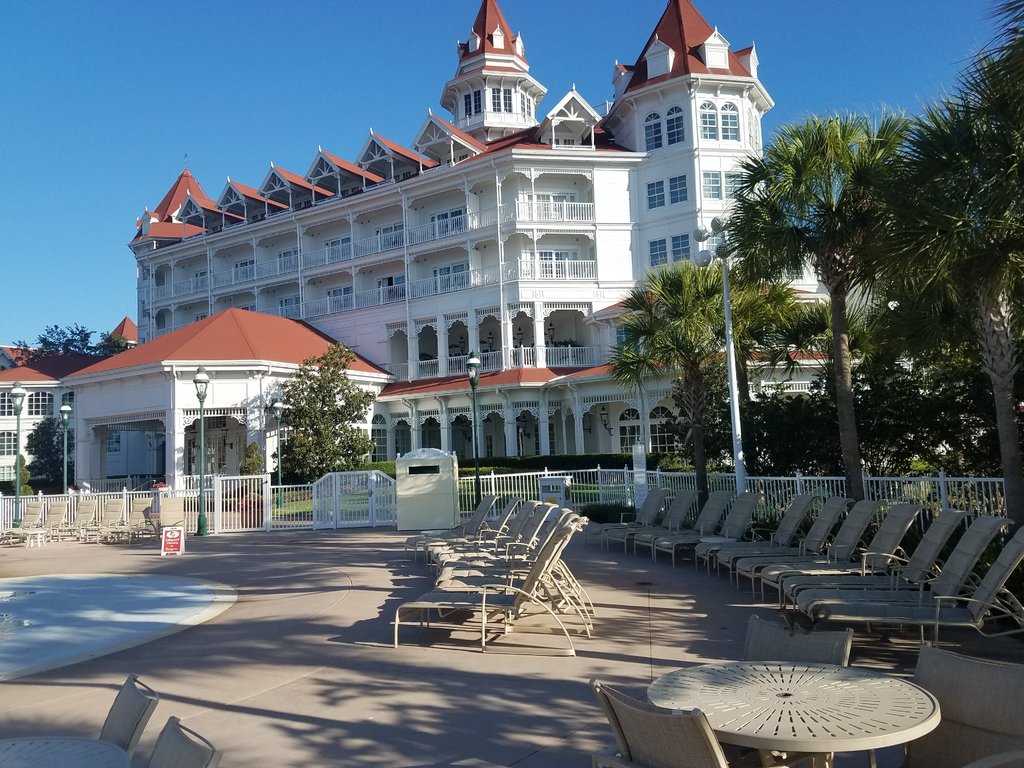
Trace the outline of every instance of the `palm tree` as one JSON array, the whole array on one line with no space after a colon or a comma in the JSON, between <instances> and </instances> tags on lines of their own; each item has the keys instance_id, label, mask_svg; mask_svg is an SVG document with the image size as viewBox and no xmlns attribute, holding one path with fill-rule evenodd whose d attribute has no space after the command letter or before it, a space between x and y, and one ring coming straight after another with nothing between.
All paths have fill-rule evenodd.
<instances>
[{"instance_id":1,"label":"palm tree","mask_svg":"<svg viewBox=\"0 0 1024 768\"><path fill-rule=\"evenodd\" d=\"M766 149L763 157L751 157L742 164L743 181L729 220L729 247L738 257L741 271L763 278L780 279L789 271L811 267L829 294L839 436L848 494L857 500L864 496L852 385L852 365L847 308L852 295L867 282L862 259L884 231L885 210L881 199L906 130L906 121L900 116L886 115L875 125L861 116L812 117L801 124L784 127Z\"/></svg>"},{"instance_id":2,"label":"palm tree","mask_svg":"<svg viewBox=\"0 0 1024 768\"><path fill-rule=\"evenodd\" d=\"M891 247L880 254L878 266L884 275L916 294L936 295L935 304L967 312L993 392L1007 513L1017 521L1024 521L1024 483L1014 387L1020 367L1021 330L1016 316L1024 304L1024 202L1019 194L1024 182L1024 89L1018 80L1007 80L1001 67L983 59L963 77L960 93L928 109L912 126L903 156L906 165L895 183L892 204L895 217Z\"/></svg>"},{"instance_id":3,"label":"palm tree","mask_svg":"<svg viewBox=\"0 0 1024 768\"><path fill-rule=\"evenodd\" d=\"M705 436L710 394L715 379L724 379L724 354L725 335L723 281L721 270L699 268L687 261L650 272L630 293L623 302L624 314L621 324L624 341L612 351L611 366L613 376L628 387L639 388L647 378L672 376L674 400L680 408L682 425L687 428L693 449L697 488L703 495L708 492ZM782 315L793 303L792 291L784 286L751 282L740 279L732 283L734 334L739 355L748 354L757 347L757 336L770 334L773 319Z\"/></svg>"}]
</instances>

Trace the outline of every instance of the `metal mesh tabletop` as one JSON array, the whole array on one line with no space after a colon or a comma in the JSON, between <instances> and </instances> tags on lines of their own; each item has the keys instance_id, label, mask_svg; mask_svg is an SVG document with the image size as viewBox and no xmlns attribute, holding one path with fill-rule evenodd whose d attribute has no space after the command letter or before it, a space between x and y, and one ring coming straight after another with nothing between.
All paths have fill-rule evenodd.
<instances>
[{"instance_id":1,"label":"metal mesh tabletop","mask_svg":"<svg viewBox=\"0 0 1024 768\"><path fill-rule=\"evenodd\" d=\"M31 737L0 740L0 768L53 768L57 766L64 768L127 768L130 763L125 751L114 745L90 739L57 737Z\"/></svg>"},{"instance_id":2,"label":"metal mesh tabletop","mask_svg":"<svg viewBox=\"0 0 1024 768\"><path fill-rule=\"evenodd\" d=\"M869 670L816 664L807 665L773 662L705 665L671 672L654 681L647 690L650 702L669 709L701 709L722 742L765 750L818 753L867 750L904 743L928 733L938 725L940 718L939 704L930 693L908 681Z\"/></svg>"}]
</instances>

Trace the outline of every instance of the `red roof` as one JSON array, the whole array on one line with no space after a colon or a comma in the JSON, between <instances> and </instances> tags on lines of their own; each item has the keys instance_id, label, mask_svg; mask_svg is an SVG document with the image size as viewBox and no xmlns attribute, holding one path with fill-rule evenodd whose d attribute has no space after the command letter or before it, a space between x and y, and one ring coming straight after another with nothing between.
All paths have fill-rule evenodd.
<instances>
[{"instance_id":1,"label":"red roof","mask_svg":"<svg viewBox=\"0 0 1024 768\"><path fill-rule=\"evenodd\" d=\"M373 183L379 183L385 180L384 178L358 166L350 162L321 149L321 153L334 165L341 170L360 176Z\"/></svg>"},{"instance_id":2,"label":"red roof","mask_svg":"<svg viewBox=\"0 0 1024 768\"><path fill-rule=\"evenodd\" d=\"M303 322L261 313L231 308L106 359L76 373L81 375L111 371L170 361L267 361L298 365L310 358L323 355L334 340ZM358 372L387 374L385 370L358 355L350 368Z\"/></svg>"},{"instance_id":3,"label":"red roof","mask_svg":"<svg viewBox=\"0 0 1024 768\"><path fill-rule=\"evenodd\" d=\"M183 204L187 195L191 196L201 208L208 210L218 210L216 203L206 195L200 184L186 168L179 176L154 211L155 217L161 222L170 221L172 216Z\"/></svg>"},{"instance_id":4,"label":"red roof","mask_svg":"<svg viewBox=\"0 0 1024 768\"><path fill-rule=\"evenodd\" d=\"M438 162L430 159L396 143L378 134L374 133L374 138L390 150L416 162L427 168L431 168L437 166Z\"/></svg>"},{"instance_id":5,"label":"red roof","mask_svg":"<svg viewBox=\"0 0 1024 768\"><path fill-rule=\"evenodd\" d=\"M690 74L708 74L712 72L700 57L699 48L715 31L689 0L669 0L667 7L633 68L633 73L627 91L637 89L648 84L660 82ZM656 37L675 52L673 64L669 73L651 78L647 77L647 64L644 56ZM736 53L730 51L728 55L729 67L726 73L737 76L750 76L749 72L742 64Z\"/></svg>"},{"instance_id":6,"label":"red roof","mask_svg":"<svg viewBox=\"0 0 1024 768\"><path fill-rule=\"evenodd\" d=\"M327 189L316 187L308 182L305 178L278 166L273 166L273 170L283 179L290 184L306 189L315 191L318 194L325 196L333 196L334 193Z\"/></svg>"},{"instance_id":7,"label":"red roof","mask_svg":"<svg viewBox=\"0 0 1024 768\"><path fill-rule=\"evenodd\" d=\"M119 336L132 343L137 343L138 339L138 328L134 321L126 315L122 320L111 332L111 336Z\"/></svg>"},{"instance_id":8,"label":"red roof","mask_svg":"<svg viewBox=\"0 0 1024 768\"><path fill-rule=\"evenodd\" d=\"M148 226L148 232L144 232L140 229L132 243L145 239L171 239L178 240L204 233L205 229L195 225L177 222L161 222L151 222Z\"/></svg>"},{"instance_id":9,"label":"red roof","mask_svg":"<svg viewBox=\"0 0 1024 768\"><path fill-rule=\"evenodd\" d=\"M515 42L516 38L498 5L497 0L482 0L480 8L471 30L480 40L480 47L475 51L471 51L467 43L459 43L460 59L465 59L484 53L511 54L525 62L525 56L520 54L516 51ZM504 37L504 48L498 48L494 46L492 33L495 29L499 29Z\"/></svg>"},{"instance_id":10,"label":"red roof","mask_svg":"<svg viewBox=\"0 0 1024 768\"><path fill-rule=\"evenodd\" d=\"M432 115L433 118L461 140L473 147L480 149L482 152L486 147L486 145L464 131L458 128L444 119L436 115Z\"/></svg>"},{"instance_id":11,"label":"red roof","mask_svg":"<svg viewBox=\"0 0 1024 768\"><path fill-rule=\"evenodd\" d=\"M242 196L248 199L255 200L259 202L267 203L281 209L286 209L288 206L278 202L264 197L257 189L228 178L228 183Z\"/></svg>"},{"instance_id":12,"label":"red roof","mask_svg":"<svg viewBox=\"0 0 1024 768\"><path fill-rule=\"evenodd\" d=\"M85 355L53 355L36 359L30 362L0 372L0 382L55 382L65 377L80 371L102 360L109 359L101 356Z\"/></svg>"}]
</instances>

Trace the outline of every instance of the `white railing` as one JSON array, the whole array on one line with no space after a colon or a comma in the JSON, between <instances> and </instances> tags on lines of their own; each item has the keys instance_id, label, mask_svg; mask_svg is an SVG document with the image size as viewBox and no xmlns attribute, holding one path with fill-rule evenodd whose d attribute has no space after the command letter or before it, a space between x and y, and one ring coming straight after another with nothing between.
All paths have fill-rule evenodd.
<instances>
[{"instance_id":1,"label":"white railing","mask_svg":"<svg viewBox=\"0 0 1024 768\"><path fill-rule=\"evenodd\" d=\"M536 280L597 280L597 261L592 259L570 260L543 260L521 259L516 263L509 265L506 271L507 279Z\"/></svg>"},{"instance_id":2,"label":"white railing","mask_svg":"<svg viewBox=\"0 0 1024 768\"><path fill-rule=\"evenodd\" d=\"M498 350L494 351L484 352L480 354L481 364L481 370L488 371L499 370L503 367L502 352Z\"/></svg>"},{"instance_id":3,"label":"white railing","mask_svg":"<svg viewBox=\"0 0 1024 768\"><path fill-rule=\"evenodd\" d=\"M173 288L173 295L177 297L195 293L206 292L209 286L209 278L206 276L201 276L174 283Z\"/></svg>"},{"instance_id":4,"label":"white railing","mask_svg":"<svg viewBox=\"0 0 1024 768\"><path fill-rule=\"evenodd\" d=\"M452 356L448 357L448 375L454 375L464 374L468 371L466 365L469 358L469 355L461 355L457 356Z\"/></svg>"},{"instance_id":5,"label":"white railing","mask_svg":"<svg viewBox=\"0 0 1024 768\"><path fill-rule=\"evenodd\" d=\"M248 282L255 280L256 274L255 264L243 267L238 267L220 272L215 272L211 277L211 283L214 288L220 288Z\"/></svg>"},{"instance_id":6,"label":"white railing","mask_svg":"<svg viewBox=\"0 0 1024 768\"><path fill-rule=\"evenodd\" d=\"M375 254L404 247L404 231L397 231L359 240L352 243L352 250L354 258Z\"/></svg>"},{"instance_id":7,"label":"white railing","mask_svg":"<svg viewBox=\"0 0 1024 768\"><path fill-rule=\"evenodd\" d=\"M536 362L536 353L534 347L517 347L509 350L509 365L514 368L531 367L535 366Z\"/></svg>"},{"instance_id":8,"label":"white railing","mask_svg":"<svg viewBox=\"0 0 1024 768\"><path fill-rule=\"evenodd\" d=\"M407 241L410 246L441 239L451 236L463 234L470 229L471 219L466 215L462 215L438 220L407 229Z\"/></svg>"},{"instance_id":9,"label":"white railing","mask_svg":"<svg viewBox=\"0 0 1024 768\"><path fill-rule=\"evenodd\" d=\"M304 317L311 317L348 311L353 309L355 305L355 299L354 294L347 294L345 295L329 297L305 302L304 307Z\"/></svg>"},{"instance_id":10,"label":"white railing","mask_svg":"<svg viewBox=\"0 0 1024 768\"><path fill-rule=\"evenodd\" d=\"M153 300L156 301L172 297L173 287L170 283L158 286L154 286L152 292Z\"/></svg>"},{"instance_id":11,"label":"white railing","mask_svg":"<svg viewBox=\"0 0 1024 768\"><path fill-rule=\"evenodd\" d=\"M598 348L592 346L582 347L550 347L545 347L545 359L547 367L588 367L597 365L598 353Z\"/></svg>"},{"instance_id":12,"label":"white railing","mask_svg":"<svg viewBox=\"0 0 1024 768\"><path fill-rule=\"evenodd\" d=\"M408 363L397 363L386 366L395 376L396 380L403 381L409 380L408 373L409 368Z\"/></svg>"},{"instance_id":13,"label":"white railing","mask_svg":"<svg viewBox=\"0 0 1024 768\"><path fill-rule=\"evenodd\" d=\"M291 256L283 257L279 257L271 261L258 264L256 270L258 278L267 278L282 275L289 275L298 271L299 267L299 258L297 254Z\"/></svg>"},{"instance_id":14,"label":"white railing","mask_svg":"<svg viewBox=\"0 0 1024 768\"><path fill-rule=\"evenodd\" d=\"M514 215L516 221L531 222L565 222L592 223L595 219L594 203L571 202L530 201L526 200L507 205L507 215Z\"/></svg>"},{"instance_id":15,"label":"white railing","mask_svg":"<svg viewBox=\"0 0 1024 768\"><path fill-rule=\"evenodd\" d=\"M465 290L472 288L490 285L496 285L498 281L498 273L496 269L489 270L472 270L444 275L438 275L421 280L414 281L409 284L409 295L411 299L421 298Z\"/></svg>"},{"instance_id":16,"label":"white railing","mask_svg":"<svg viewBox=\"0 0 1024 768\"><path fill-rule=\"evenodd\" d=\"M352 259L352 247L350 243L346 243L338 245L332 246L302 253L302 263L304 268L308 269L329 264L350 260Z\"/></svg>"},{"instance_id":17,"label":"white railing","mask_svg":"<svg viewBox=\"0 0 1024 768\"><path fill-rule=\"evenodd\" d=\"M439 362L436 358L432 360L428 360L418 361L416 364L417 378L436 378L439 374Z\"/></svg>"}]
</instances>

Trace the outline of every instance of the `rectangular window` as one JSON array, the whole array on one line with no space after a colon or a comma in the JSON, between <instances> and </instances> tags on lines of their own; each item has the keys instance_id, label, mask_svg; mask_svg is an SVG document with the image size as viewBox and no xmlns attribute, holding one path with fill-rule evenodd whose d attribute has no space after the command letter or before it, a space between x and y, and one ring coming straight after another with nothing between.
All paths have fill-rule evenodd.
<instances>
[{"instance_id":1,"label":"rectangular window","mask_svg":"<svg viewBox=\"0 0 1024 768\"><path fill-rule=\"evenodd\" d=\"M277 255L278 272L283 272L298 269L299 254L297 249L293 248L279 251Z\"/></svg>"},{"instance_id":2,"label":"rectangular window","mask_svg":"<svg viewBox=\"0 0 1024 768\"><path fill-rule=\"evenodd\" d=\"M13 403L8 392L0 392L0 416L14 416Z\"/></svg>"},{"instance_id":3,"label":"rectangular window","mask_svg":"<svg viewBox=\"0 0 1024 768\"><path fill-rule=\"evenodd\" d=\"M653 122L647 122L644 127L645 135L645 147L646 151L652 151L661 148L663 144L661 125L660 120Z\"/></svg>"},{"instance_id":4,"label":"rectangular window","mask_svg":"<svg viewBox=\"0 0 1024 768\"><path fill-rule=\"evenodd\" d=\"M703 195L705 199L722 199L722 190L721 173L716 171L706 171L702 173L703 181Z\"/></svg>"},{"instance_id":5,"label":"rectangular window","mask_svg":"<svg viewBox=\"0 0 1024 768\"><path fill-rule=\"evenodd\" d=\"M480 114L482 111L482 94L480 90L473 91L473 106L474 114Z\"/></svg>"},{"instance_id":6,"label":"rectangular window","mask_svg":"<svg viewBox=\"0 0 1024 768\"><path fill-rule=\"evenodd\" d=\"M255 276L255 258L249 258L234 262L233 275L234 281L253 279Z\"/></svg>"},{"instance_id":7,"label":"rectangular window","mask_svg":"<svg viewBox=\"0 0 1024 768\"><path fill-rule=\"evenodd\" d=\"M121 434L118 432L111 432L107 434L106 443L106 453L121 453Z\"/></svg>"},{"instance_id":8,"label":"rectangular window","mask_svg":"<svg viewBox=\"0 0 1024 768\"><path fill-rule=\"evenodd\" d=\"M0 456L16 456L16 431L5 431L0 433Z\"/></svg>"},{"instance_id":9,"label":"rectangular window","mask_svg":"<svg viewBox=\"0 0 1024 768\"><path fill-rule=\"evenodd\" d=\"M688 234L672 235L672 262L678 262L690 259L690 242Z\"/></svg>"},{"instance_id":10,"label":"rectangular window","mask_svg":"<svg viewBox=\"0 0 1024 768\"><path fill-rule=\"evenodd\" d=\"M520 93L520 113L525 117L529 117L528 106L528 101L527 97L525 93Z\"/></svg>"},{"instance_id":11,"label":"rectangular window","mask_svg":"<svg viewBox=\"0 0 1024 768\"><path fill-rule=\"evenodd\" d=\"M706 249L710 251L713 255L717 253L719 249L724 243L724 237L720 234L712 234L706 242Z\"/></svg>"},{"instance_id":12,"label":"rectangular window","mask_svg":"<svg viewBox=\"0 0 1024 768\"><path fill-rule=\"evenodd\" d=\"M625 345L627 341L626 334L626 329L621 326L615 326L615 345L621 347Z\"/></svg>"},{"instance_id":13,"label":"rectangular window","mask_svg":"<svg viewBox=\"0 0 1024 768\"><path fill-rule=\"evenodd\" d=\"M670 177L669 182L669 199L671 204L686 202L688 198L687 181L685 174L678 176Z\"/></svg>"},{"instance_id":14,"label":"rectangular window","mask_svg":"<svg viewBox=\"0 0 1024 768\"><path fill-rule=\"evenodd\" d=\"M649 242L649 262L651 267L657 267L667 264L667 241L664 239L658 239Z\"/></svg>"},{"instance_id":15,"label":"rectangular window","mask_svg":"<svg viewBox=\"0 0 1024 768\"><path fill-rule=\"evenodd\" d=\"M504 111L508 113L512 113L513 109L513 105L512 90L508 88L503 90L503 103Z\"/></svg>"},{"instance_id":16,"label":"rectangular window","mask_svg":"<svg viewBox=\"0 0 1024 768\"><path fill-rule=\"evenodd\" d=\"M647 184L647 202L649 210L665 206L665 193L663 181L655 181Z\"/></svg>"},{"instance_id":17,"label":"rectangular window","mask_svg":"<svg viewBox=\"0 0 1024 768\"><path fill-rule=\"evenodd\" d=\"M496 112L501 112L501 89L497 88L491 88L491 111Z\"/></svg>"},{"instance_id":18,"label":"rectangular window","mask_svg":"<svg viewBox=\"0 0 1024 768\"><path fill-rule=\"evenodd\" d=\"M472 114L472 94L468 93L464 95L464 117L470 117Z\"/></svg>"},{"instance_id":19,"label":"rectangular window","mask_svg":"<svg viewBox=\"0 0 1024 768\"><path fill-rule=\"evenodd\" d=\"M727 199L733 199L738 193L744 176L740 173L725 173L725 195Z\"/></svg>"},{"instance_id":20,"label":"rectangular window","mask_svg":"<svg viewBox=\"0 0 1024 768\"><path fill-rule=\"evenodd\" d=\"M301 301L298 295L283 297L279 300L279 307L281 316L294 319L301 317Z\"/></svg>"}]
</instances>

